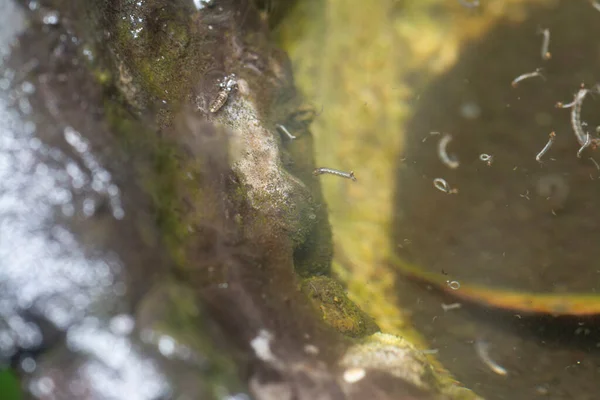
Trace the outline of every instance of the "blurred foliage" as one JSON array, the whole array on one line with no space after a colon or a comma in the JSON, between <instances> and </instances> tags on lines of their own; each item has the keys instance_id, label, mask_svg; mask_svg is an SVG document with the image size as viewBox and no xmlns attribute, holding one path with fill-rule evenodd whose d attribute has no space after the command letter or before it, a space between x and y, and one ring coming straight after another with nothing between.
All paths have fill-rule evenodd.
<instances>
[{"instance_id":1,"label":"blurred foliage","mask_svg":"<svg viewBox=\"0 0 600 400\"><path fill-rule=\"evenodd\" d=\"M0 400L19 400L23 398L17 377L16 377L11 369L5 369L0 371Z\"/></svg>"}]
</instances>

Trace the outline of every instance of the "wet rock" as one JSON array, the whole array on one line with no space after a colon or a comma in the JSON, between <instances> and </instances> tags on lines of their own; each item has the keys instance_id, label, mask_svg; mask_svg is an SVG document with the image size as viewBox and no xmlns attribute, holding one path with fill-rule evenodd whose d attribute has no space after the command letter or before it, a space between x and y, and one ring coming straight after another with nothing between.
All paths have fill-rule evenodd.
<instances>
[{"instance_id":1,"label":"wet rock","mask_svg":"<svg viewBox=\"0 0 600 400\"><path fill-rule=\"evenodd\" d=\"M332 278L324 277L313 277L303 281L302 286L302 290L306 292L324 321L338 331L350 337L362 337L373 333L379 330L374 320L361 310L356 304L349 300L342 286Z\"/></svg>"},{"instance_id":2,"label":"wet rock","mask_svg":"<svg viewBox=\"0 0 600 400\"><path fill-rule=\"evenodd\" d=\"M459 387L446 375L440 371L435 371L423 352L415 348L413 344L406 339L392 335L380 333L376 333L348 349L339 363L347 369L355 369L374 370L388 373L425 390L434 388L440 397L460 399L479 399L479 397L468 389Z\"/></svg>"},{"instance_id":3,"label":"wet rock","mask_svg":"<svg viewBox=\"0 0 600 400\"><path fill-rule=\"evenodd\" d=\"M348 387L336 363L351 342L320 319L306 294L299 289L297 275L328 274L332 251L329 227L318 180L313 178L312 137L295 113L303 101L295 92L287 57L269 42L267 22L250 1L222 1L207 8L185 1L105 2L75 3L58 1L28 2L30 27L2 65L1 110L7 117L1 131L2 232L12 232L0 242L2 289L0 296L0 356L8 362L34 357L35 369L19 364L23 386L31 397L65 399L81 397L142 399L159 398L219 398L244 392L245 381L255 398L357 398L374 386L366 376L360 390ZM218 83L234 72L237 85L219 110L209 110L221 88ZM380 399L420 392L410 384L390 375L385 377L394 394L379 393ZM283 141L274 126L284 122L298 127L294 144ZM345 331L361 336L377 328L362 314L363 328ZM360 310L344 297L344 310L358 315ZM314 282L328 285L328 294L340 289L329 279ZM343 331L348 325L332 324ZM374 373L375 382L385 378Z\"/></svg>"}]
</instances>

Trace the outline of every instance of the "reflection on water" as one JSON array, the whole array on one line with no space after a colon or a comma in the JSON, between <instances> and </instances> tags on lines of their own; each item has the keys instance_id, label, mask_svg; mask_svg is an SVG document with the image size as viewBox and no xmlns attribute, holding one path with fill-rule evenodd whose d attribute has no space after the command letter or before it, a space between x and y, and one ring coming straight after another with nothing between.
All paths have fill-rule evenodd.
<instances>
[{"instance_id":1,"label":"reflection on water","mask_svg":"<svg viewBox=\"0 0 600 400\"><path fill-rule=\"evenodd\" d=\"M0 65L0 364L11 364L26 377L27 388L34 397L59 399L78 398L103 398L154 399L169 394L170 387L155 361L132 334L136 323L130 314L121 314L111 317L113 310L127 308L128 299L123 264L118 255L86 247L68 227L71 222L92 219L104 207L115 220L123 219L125 214L120 197L120 190L101 161L94 156L90 143L76 130L67 124L56 127L56 136L48 137L54 127L43 126L43 111L35 108L30 98L35 95L45 78L37 76L31 82L24 79L41 61L32 58L20 70L10 69L3 60ZM3 58L9 54L8 46L23 27L21 11L10 2L0 4L0 44ZM58 16L51 13L44 16L44 23L55 24ZM50 348L54 350L51 355L37 356ZM58 108L50 111L55 117L59 115Z\"/></svg>"},{"instance_id":2,"label":"reflection on water","mask_svg":"<svg viewBox=\"0 0 600 400\"><path fill-rule=\"evenodd\" d=\"M61 225L54 225L57 220L93 217L98 204L108 200L114 219L124 218L117 186L111 182L110 174L91 153L87 141L69 125L64 128L64 141L74 149L72 155L59 148L44 144L38 137L35 123L28 118L33 108L27 98L37 90L31 82L19 83L14 91L9 89L19 71L2 67L0 104L0 299L0 361L17 360L21 371L32 376L28 389L37 398L113 398L152 399L168 393L169 387L151 359L141 354L139 345L135 345L129 336L133 329L133 318L126 315L117 320L89 316L99 303L106 310L116 306L125 294L125 284L120 276L123 266L116 255L90 256L70 231ZM66 336L67 353L73 359L66 363L78 372L44 368L44 360L38 362L28 355L54 343L47 342L52 333ZM69 386L60 383L66 379L70 380Z\"/></svg>"}]
</instances>

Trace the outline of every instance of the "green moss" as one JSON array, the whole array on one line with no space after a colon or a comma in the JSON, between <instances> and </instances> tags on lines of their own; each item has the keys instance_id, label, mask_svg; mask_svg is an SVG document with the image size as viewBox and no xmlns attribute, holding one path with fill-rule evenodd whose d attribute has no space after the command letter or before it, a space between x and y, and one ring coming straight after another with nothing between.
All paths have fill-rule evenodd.
<instances>
[{"instance_id":1,"label":"green moss","mask_svg":"<svg viewBox=\"0 0 600 400\"><path fill-rule=\"evenodd\" d=\"M2 369L0 372L0 393L2 393L1 398L4 400L19 400L23 398L19 382L13 371L10 369Z\"/></svg>"},{"instance_id":2,"label":"green moss","mask_svg":"<svg viewBox=\"0 0 600 400\"><path fill-rule=\"evenodd\" d=\"M331 270L331 260L333 256L333 251L331 237L331 233L325 210L321 209L314 214L316 221L309 221L313 223L312 228L308 236L301 246L296 249L294 253L294 264L296 273L302 277L319 276L326 276L330 274Z\"/></svg>"},{"instance_id":3,"label":"green moss","mask_svg":"<svg viewBox=\"0 0 600 400\"><path fill-rule=\"evenodd\" d=\"M149 194L153 202L153 209L156 222L162 234L163 239L177 265L183 265L185 261L183 246L187 233L176 206L177 202L177 185L180 180L179 175L178 162L174 145L160 139L156 133L134 118L126 109L122 102L117 99L107 99L104 104L104 108L106 119L113 131L119 138L124 153L133 155L133 163L143 189Z\"/></svg>"},{"instance_id":4,"label":"green moss","mask_svg":"<svg viewBox=\"0 0 600 400\"><path fill-rule=\"evenodd\" d=\"M190 41L189 32L189 19L187 15L183 15L182 11L164 7L154 10L149 5L146 10L148 15L138 15L134 9L132 17L120 18L116 24L116 46L120 54L125 55L129 69L136 72L134 77L146 92L162 100L166 100L169 104L178 103L187 87L187 75L190 70L186 64L186 49ZM131 21L143 20L147 22L139 26Z\"/></svg>"},{"instance_id":5,"label":"green moss","mask_svg":"<svg viewBox=\"0 0 600 400\"><path fill-rule=\"evenodd\" d=\"M307 294L324 321L329 325L341 333L354 338L364 337L380 330L373 320L348 298L342 286L332 278L322 276L305 279L302 283L302 291Z\"/></svg>"}]
</instances>

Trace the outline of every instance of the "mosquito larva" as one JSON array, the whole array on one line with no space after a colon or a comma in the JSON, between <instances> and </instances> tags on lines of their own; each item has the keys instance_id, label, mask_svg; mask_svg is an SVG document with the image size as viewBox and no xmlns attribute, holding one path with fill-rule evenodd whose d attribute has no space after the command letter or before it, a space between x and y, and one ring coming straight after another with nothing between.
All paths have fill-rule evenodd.
<instances>
[{"instance_id":1,"label":"mosquito larva","mask_svg":"<svg viewBox=\"0 0 600 400\"><path fill-rule=\"evenodd\" d=\"M454 290L458 290L460 287L460 283L458 281L454 280L452 281L446 281L447 284L450 289Z\"/></svg>"},{"instance_id":2,"label":"mosquito larva","mask_svg":"<svg viewBox=\"0 0 600 400\"><path fill-rule=\"evenodd\" d=\"M353 171L348 172L344 172L339 170L328 168L318 168L313 171L313 175L317 176L323 174L331 174L342 177L347 179L351 179L353 181L357 181Z\"/></svg>"},{"instance_id":3,"label":"mosquito larva","mask_svg":"<svg viewBox=\"0 0 600 400\"><path fill-rule=\"evenodd\" d=\"M577 153L577 157L580 158L582 153L591 143L591 138L589 133L586 134L586 139L585 143L581 146Z\"/></svg>"},{"instance_id":4,"label":"mosquito larva","mask_svg":"<svg viewBox=\"0 0 600 400\"><path fill-rule=\"evenodd\" d=\"M452 139L452 135L446 134L438 141L438 155L442 162L451 169L455 169L459 166L459 162L454 157L450 157L447 153L446 148L448 144Z\"/></svg>"},{"instance_id":5,"label":"mosquito larva","mask_svg":"<svg viewBox=\"0 0 600 400\"><path fill-rule=\"evenodd\" d=\"M292 135L285 127L285 126L279 124L275 126L277 127L276 128L282 132L291 140L297 139L296 138L296 136Z\"/></svg>"},{"instance_id":6,"label":"mosquito larva","mask_svg":"<svg viewBox=\"0 0 600 400\"><path fill-rule=\"evenodd\" d=\"M482 153L481 155L480 153L479 159L484 162L486 162L488 166L492 166L491 165L493 161L493 156L492 156L488 154Z\"/></svg>"},{"instance_id":7,"label":"mosquito larva","mask_svg":"<svg viewBox=\"0 0 600 400\"><path fill-rule=\"evenodd\" d=\"M549 135L549 139L547 143L542 150L538 153L536 157L536 161L542 163L541 158L550 148L552 145L554 141L556 136L555 132L551 132Z\"/></svg>"},{"instance_id":8,"label":"mosquito larva","mask_svg":"<svg viewBox=\"0 0 600 400\"><path fill-rule=\"evenodd\" d=\"M441 178L437 178L433 180L434 187L443 192L448 193L449 191L449 186L445 180Z\"/></svg>"},{"instance_id":9,"label":"mosquito larva","mask_svg":"<svg viewBox=\"0 0 600 400\"><path fill-rule=\"evenodd\" d=\"M454 303L448 304L442 303L441 305L442 309L446 312L452 310L459 309L462 307L461 303Z\"/></svg>"},{"instance_id":10,"label":"mosquito larva","mask_svg":"<svg viewBox=\"0 0 600 400\"><path fill-rule=\"evenodd\" d=\"M571 112L571 124L577 139L580 144L581 145L585 144L587 139L584 133L582 124L581 119L581 110L583 101L589 90L585 89L581 89L576 97L577 101L573 106Z\"/></svg>"},{"instance_id":11,"label":"mosquito larva","mask_svg":"<svg viewBox=\"0 0 600 400\"><path fill-rule=\"evenodd\" d=\"M477 354L482 361L496 374L504 376L508 373L506 369L491 359L488 352L489 344L482 340L479 339L475 341L475 349Z\"/></svg>"},{"instance_id":12,"label":"mosquito larva","mask_svg":"<svg viewBox=\"0 0 600 400\"><path fill-rule=\"evenodd\" d=\"M583 101L590 90L582 87L575 96L573 101L568 104L564 104L559 101L556 105L557 108L572 108L571 113L571 120L572 128L575 134L577 141L582 147L586 142L586 135L583 130L581 119L581 109Z\"/></svg>"},{"instance_id":13,"label":"mosquito larva","mask_svg":"<svg viewBox=\"0 0 600 400\"><path fill-rule=\"evenodd\" d=\"M549 51L550 32L549 29L543 29L538 32L543 35L543 40L541 50L541 56L543 60L547 60L551 58L551 54Z\"/></svg>"},{"instance_id":14,"label":"mosquito larva","mask_svg":"<svg viewBox=\"0 0 600 400\"><path fill-rule=\"evenodd\" d=\"M590 157L589 159L591 160L597 169L598 170L600 170L600 166L596 161L594 158Z\"/></svg>"},{"instance_id":15,"label":"mosquito larva","mask_svg":"<svg viewBox=\"0 0 600 400\"><path fill-rule=\"evenodd\" d=\"M451 194L455 194L458 193L458 189L453 188L452 190L449 185L444 179L440 178L436 178L433 180L433 184L435 188L445 193Z\"/></svg>"},{"instance_id":16,"label":"mosquito larva","mask_svg":"<svg viewBox=\"0 0 600 400\"><path fill-rule=\"evenodd\" d=\"M539 77L545 80L545 78L542 74L541 71L543 71L539 68L533 72L525 73L519 76L512 81L511 85L515 88L518 86L519 82L523 81L523 80L535 77Z\"/></svg>"}]
</instances>

